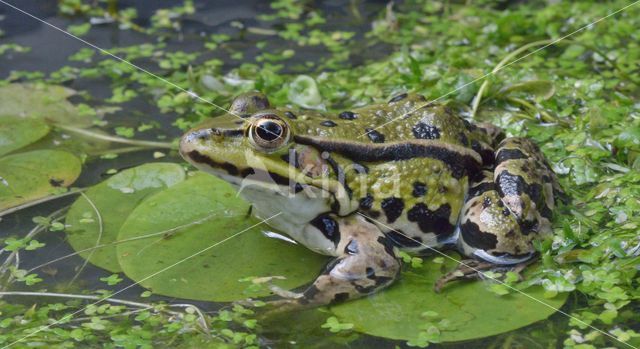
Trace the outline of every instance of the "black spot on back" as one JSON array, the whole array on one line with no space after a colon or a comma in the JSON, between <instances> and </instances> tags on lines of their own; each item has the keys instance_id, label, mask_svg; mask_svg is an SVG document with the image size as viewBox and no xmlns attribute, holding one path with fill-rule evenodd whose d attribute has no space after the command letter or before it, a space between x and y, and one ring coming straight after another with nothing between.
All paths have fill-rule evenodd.
<instances>
[{"instance_id":1,"label":"black spot on back","mask_svg":"<svg viewBox=\"0 0 640 349\"><path fill-rule=\"evenodd\" d=\"M330 120L325 120L320 123L321 126L330 127L334 127L338 125L334 122Z\"/></svg>"},{"instance_id":2,"label":"black spot on back","mask_svg":"<svg viewBox=\"0 0 640 349\"><path fill-rule=\"evenodd\" d=\"M387 218L387 223L392 223L400 216L404 209L404 202L401 198L392 197L390 198L386 198L382 200L381 205L382 210L384 211Z\"/></svg>"},{"instance_id":3,"label":"black spot on back","mask_svg":"<svg viewBox=\"0 0 640 349\"><path fill-rule=\"evenodd\" d=\"M436 139L440 138L440 130L435 126L420 122L413 126L412 130L415 138L420 139Z\"/></svg>"},{"instance_id":4,"label":"black spot on back","mask_svg":"<svg viewBox=\"0 0 640 349\"><path fill-rule=\"evenodd\" d=\"M442 205L437 210L433 211L429 210L426 205L422 203L418 203L408 211L407 216L409 221L417 223L422 232L427 233L433 233L439 236L445 234L445 235L453 233L455 227L448 221L451 214L451 208L449 204Z\"/></svg>"},{"instance_id":5,"label":"black spot on back","mask_svg":"<svg viewBox=\"0 0 640 349\"><path fill-rule=\"evenodd\" d=\"M342 112L337 116L341 119L348 120L352 120L357 118L357 114L354 113L350 111L346 111Z\"/></svg>"},{"instance_id":6,"label":"black spot on back","mask_svg":"<svg viewBox=\"0 0 640 349\"><path fill-rule=\"evenodd\" d=\"M371 208L374 200L373 196L371 194L367 194L365 197L360 199L359 203L359 207L362 209L363 209L367 210Z\"/></svg>"},{"instance_id":7,"label":"black spot on back","mask_svg":"<svg viewBox=\"0 0 640 349\"><path fill-rule=\"evenodd\" d=\"M289 111L285 111L284 113L286 117L287 116L290 119L297 119L297 116L293 113Z\"/></svg>"},{"instance_id":8,"label":"black spot on back","mask_svg":"<svg viewBox=\"0 0 640 349\"><path fill-rule=\"evenodd\" d=\"M406 93L405 93L395 96L389 100L389 104L390 103L398 102L406 98L409 95Z\"/></svg>"},{"instance_id":9,"label":"black spot on back","mask_svg":"<svg viewBox=\"0 0 640 349\"><path fill-rule=\"evenodd\" d=\"M426 184L418 181L417 181L413 183L413 188L412 195L415 197L421 197L425 195L427 191L427 189Z\"/></svg>"},{"instance_id":10,"label":"black spot on back","mask_svg":"<svg viewBox=\"0 0 640 349\"><path fill-rule=\"evenodd\" d=\"M384 143L385 140L385 136L381 133L371 128L365 128L366 133L368 137L372 142L377 143Z\"/></svg>"}]
</instances>

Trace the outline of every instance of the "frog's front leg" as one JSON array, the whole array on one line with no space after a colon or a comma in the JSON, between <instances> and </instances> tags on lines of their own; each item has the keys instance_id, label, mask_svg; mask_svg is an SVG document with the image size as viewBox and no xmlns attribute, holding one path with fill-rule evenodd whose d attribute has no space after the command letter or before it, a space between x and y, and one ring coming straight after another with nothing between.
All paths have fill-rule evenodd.
<instances>
[{"instance_id":1,"label":"frog's front leg","mask_svg":"<svg viewBox=\"0 0 640 349\"><path fill-rule=\"evenodd\" d=\"M338 223L340 239L336 247L336 258L330 262L322 273L307 289L300 293L282 292L276 289L276 293L285 298L268 302L275 310L280 311L322 306L349 299L357 298L371 294L391 284L396 278L400 270L401 265L395 254L392 243L377 227L360 216L356 215L344 218L330 217Z\"/></svg>"}]
</instances>

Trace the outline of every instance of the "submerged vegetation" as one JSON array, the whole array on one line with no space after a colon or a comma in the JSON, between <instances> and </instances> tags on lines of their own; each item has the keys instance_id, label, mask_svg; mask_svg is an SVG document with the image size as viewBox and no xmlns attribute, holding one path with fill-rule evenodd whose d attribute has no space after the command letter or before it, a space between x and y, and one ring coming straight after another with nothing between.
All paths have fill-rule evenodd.
<instances>
[{"instance_id":1,"label":"submerged vegetation","mask_svg":"<svg viewBox=\"0 0 640 349\"><path fill-rule=\"evenodd\" d=\"M56 25L94 44L115 32L128 38L102 51L76 45L64 65L15 69L21 60L48 55L2 23L25 14L0 5L0 139L0 209L1 255L0 345L22 347L190 347L331 346L382 343L401 346L457 346L456 341L475 339L477 347L640 347L640 51L640 5L627 1L479 1L473 2L412 0L385 6L349 1L339 7L315 6L309 1L279 0L257 6L257 20L229 19L215 6L186 1L169 8L120 8L118 1L61 0L56 10ZM332 111L383 101L401 92L414 92L465 108L470 118L500 125L510 134L534 138L552 164L569 199L554 218L555 237L537 244L542 259L520 279L510 273L492 275L503 283L487 281L451 286L445 303L429 289L438 272L451 263L441 256L425 258L403 255L405 267L402 282L380 295L343 305L291 315L288 319L262 319L252 308L228 302L268 294L270 282L289 289L311 281L325 261L322 257L262 236L259 221L245 218L250 206L236 197L231 188L211 177L197 174L178 159L175 140L183 131L221 112L235 94L253 90L265 92L273 104ZM50 28L42 27L50 41L77 40ZM563 311L542 322L555 311L518 293L518 289ZM173 268L168 267L209 246L215 247Z\"/></svg>"}]
</instances>

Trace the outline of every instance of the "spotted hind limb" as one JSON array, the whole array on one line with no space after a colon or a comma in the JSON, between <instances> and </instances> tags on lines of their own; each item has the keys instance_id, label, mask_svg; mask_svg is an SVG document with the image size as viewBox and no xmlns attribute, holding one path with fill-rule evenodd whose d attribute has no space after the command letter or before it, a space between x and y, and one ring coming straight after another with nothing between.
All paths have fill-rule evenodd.
<instances>
[{"instance_id":1,"label":"spotted hind limb","mask_svg":"<svg viewBox=\"0 0 640 349\"><path fill-rule=\"evenodd\" d=\"M518 271L536 257L533 241L540 235L548 233L550 229L548 222L542 223L540 214L536 212L530 212L535 224L530 224L530 218L512 210L509 204L515 204L519 207L525 206L515 200L529 200L526 205L535 210L536 206L530 202L526 193L522 192L519 199L512 196L507 198L511 201L506 202L500 191L500 183L494 182L495 174L491 171L483 171L478 181L474 182L469 190L462 212L460 223L460 237L458 241L458 247L461 253L470 259L461 262L458 268L442 277L436 284L436 290L441 289L447 283L455 280L481 277L484 271L497 269ZM511 188L506 188L506 192L511 193Z\"/></svg>"},{"instance_id":2,"label":"spotted hind limb","mask_svg":"<svg viewBox=\"0 0 640 349\"><path fill-rule=\"evenodd\" d=\"M298 293L284 290L274 287L270 288L281 298L267 302L267 307L273 311L278 312L322 306L369 295L391 284L399 274L401 263L395 254L392 242L373 224L367 221L362 217L357 215L352 217L334 218L338 224L340 233L340 239L336 247L336 258L331 261L313 283L302 292Z\"/></svg>"}]
</instances>

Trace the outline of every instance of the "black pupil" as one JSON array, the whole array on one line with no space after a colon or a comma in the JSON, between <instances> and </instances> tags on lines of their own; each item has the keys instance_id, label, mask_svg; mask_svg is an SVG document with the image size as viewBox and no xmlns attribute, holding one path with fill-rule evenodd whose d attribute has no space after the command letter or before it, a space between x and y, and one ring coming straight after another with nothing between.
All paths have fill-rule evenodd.
<instances>
[{"instance_id":1,"label":"black pupil","mask_svg":"<svg viewBox=\"0 0 640 349\"><path fill-rule=\"evenodd\" d=\"M281 126L277 123L272 121L267 121L258 125L256 132L258 136L262 139L266 141L273 141L281 136L283 131Z\"/></svg>"}]
</instances>

